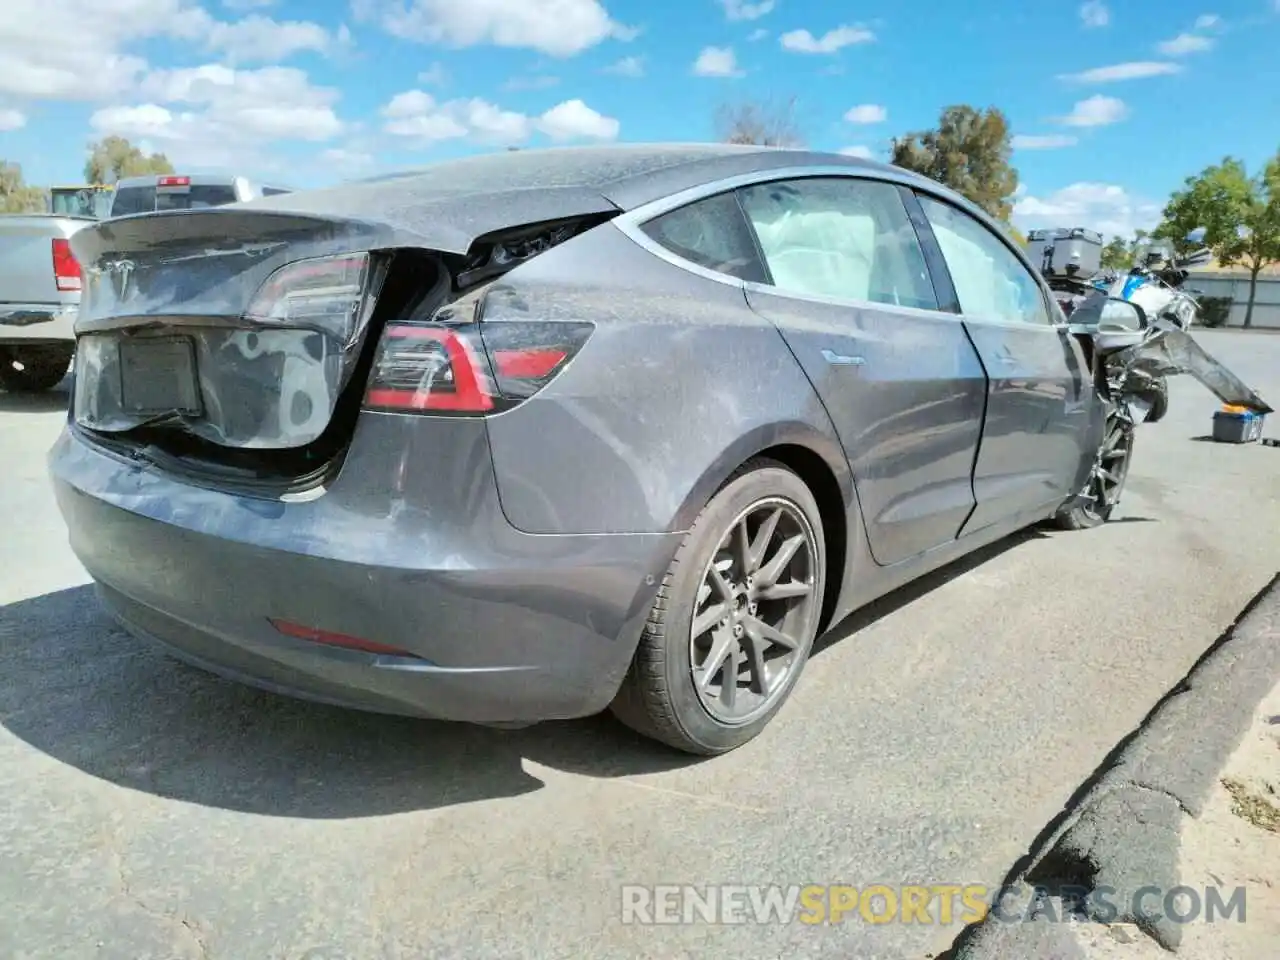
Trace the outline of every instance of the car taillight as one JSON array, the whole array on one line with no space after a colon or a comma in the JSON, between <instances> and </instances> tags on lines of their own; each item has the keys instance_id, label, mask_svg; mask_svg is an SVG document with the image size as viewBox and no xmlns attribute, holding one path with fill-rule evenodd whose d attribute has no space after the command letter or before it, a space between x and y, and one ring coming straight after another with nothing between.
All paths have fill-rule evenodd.
<instances>
[{"instance_id":1,"label":"car taillight","mask_svg":"<svg viewBox=\"0 0 1280 960\"><path fill-rule=\"evenodd\" d=\"M367 252L294 261L279 268L258 289L245 314L246 318L259 322L289 327L309 327L323 330L344 343L348 343L360 328L362 311L367 312L371 305L375 271L371 269L371 257Z\"/></svg>"},{"instance_id":2,"label":"car taillight","mask_svg":"<svg viewBox=\"0 0 1280 960\"><path fill-rule=\"evenodd\" d=\"M424 411L483 414L494 411L496 396L482 348L477 346L475 332L441 325L396 324L388 325L382 336L366 396L366 407L394 411Z\"/></svg>"},{"instance_id":3,"label":"car taillight","mask_svg":"<svg viewBox=\"0 0 1280 960\"><path fill-rule=\"evenodd\" d=\"M504 321L472 323L390 323L382 333L365 400L366 408L397 412L417 411L450 415L483 415L505 411L544 388L580 350L594 328L591 323Z\"/></svg>"},{"instance_id":4,"label":"car taillight","mask_svg":"<svg viewBox=\"0 0 1280 960\"><path fill-rule=\"evenodd\" d=\"M83 283L81 267L71 250L69 240L55 237L52 241L52 260L56 289L63 292L80 291Z\"/></svg>"},{"instance_id":5,"label":"car taillight","mask_svg":"<svg viewBox=\"0 0 1280 960\"><path fill-rule=\"evenodd\" d=\"M157 187L185 187L190 186L190 176L169 176L161 176L157 182Z\"/></svg>"}]
</instances>

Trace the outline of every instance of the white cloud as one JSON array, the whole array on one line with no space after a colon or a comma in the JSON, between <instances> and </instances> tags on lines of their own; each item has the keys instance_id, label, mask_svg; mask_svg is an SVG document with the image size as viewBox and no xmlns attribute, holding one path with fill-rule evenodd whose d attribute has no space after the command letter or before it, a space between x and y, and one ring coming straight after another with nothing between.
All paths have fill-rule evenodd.
<instances>
[{"instance_id":1,"label":"white cloud","mask_svg":"<svg viewBox=\"0 0 1280 960\"><path fill-rule=\"evenodd\" d=\"M194 0L3 0L0 11L0 93L20 99L111 101L127 96L149 68L146 59L137 52L142 45L159 40L179 41L189 49L205 49L239 60L277 61L302 50L331 52L351 40L344 26L335 33L308 21L278 22L256 13L236 22L219 21Z\"/></svg>"},{"instance_id":2,"label":"white cloud","mask_svg":"<svg viewBox=\"0 0 1280 960\"><path fill-rule=\"evenodd\" d=\"M10 108L0 109L0 131L10 131L19 129L25 125L27 121L26 115L15 109Z\"/></svg>"},{"instance_id":3,"label":"white cloud","mask_svg":"<svg viewBox=\"0 0 1280 960\"><path fill-rule=\"evenodd\" d=\"M340 176L347 177L357 176L366 173L374 167L375 159L372 153L359 147L345 146L326 149L321 153L320 160L322 165Z\"/></svg>"},{"instance_id":4,"label":"white cloud","mask_svg":"<svg viewBox=\"0 0 1280 960\"><path fill-rule=\"evenodd\" d=\"M866 28L858 26L841 26L827 32L820 37L816 37L809 31L804 29L791 31L782 35L780 41L782 47L792 52L811 54L829 54L834 53L847 46L875 41L875 34Z\"/></svg>"},{"instance_id":5,"label":"white cloud","mask_svg":"<svg viewBox=\"0 0 1280 960\"><path fill-rule=\"evenodd\" d=\"M234 23L212 23L206 35L205 45L211 50L224 53L234 61L277 62L297 53L307 51L326 53L350 41L350 33L344 25L334 34L318 24L306 21L276 21L258 14L254 14Z\"/></svg>"},{"instance_id":6,"label":"white cloud","mask_svg":"<svg viewBox=\"0 0 1280 960\"><path fill-rule=\"evenodd\" d=\"M844 114L844 119L848 122L856 124L873 124L882 122L887 119L887 111L884 106L875 104L861 104L850 109Z\"/></svg>"},{"instance_id":7,"label":"white cloud","mask_svg":"<svg viewBox=\"0 0 1280 960\"><path fill-rule=\"evenodd\" d=\"M1022 230L1083 224L1108 236L1132 236L1136 229L1151 230L1161 219L1161 204L1129 193L1119 186L1093 182L1078 182L1045 196L1025 194L1018 199L1013 208L1013 222Z\"/></svg>"},{"instance_id":8,"label":"white cloud","mask_svg":"<svg viewBox=\"0 0 1280 960\"><path fill-rule=\"evenodd\" d=\"M589 107L580 98L561 103L545 112L537 122L538 128L554 141L564 141L580 139L613 140L619 134L620 124L616 119L604 116Z\"/></svg>"},{"instance_id":9,"label":"white cloud","mask_svg":"<svg viewBox=\"0 0 1280 960\"><path fill-rule=\"evenodd\" d=\"M1076 103L1071 114L1059 118L1059 122L1069 126L1086 127L1109 125L1124 119L1129 114L1126 105L1119 99L1100 95L1096 95Z\"/></svg>"},{"instance_id":10,"label":"white cloud","mask_svg":"<svg viewBox=\"0 0 1280 960\"><path fill-rule=\"evenodd\" d=\"M1194 29L1199 30L1205 30L1213 28L1217 26L1221 23L1221 18L1215 14L1206 14L1198 17L1195 22Z\"/></svg>"},{"instance_id":11,"label":"white cloud","mask_svg":"<svg viewBox=\"0 0 1280 960\"><path fill-rule=\"evenodd\" d=\"M1079 7L1079 15L1084 26L1088 28L1106 27L1110 21L1110 13L1108 7L1100 0L1089 0Z\"/></svg>"},{"instance_id":12,"label":"white cloud","mask_svg":"<svg viewBox=\"0 0 1280 960\"><path fill-rule=\"evenodd\" d=\"M629 56L621 59L604 69L605 73L634 78L644 77L645 73L644 58L636 56Z\"/></svg>"},{"instance_id":13,"label":"white cloud","mask_svg":"<svg viewBox=\"0 0 1280 960\"><path fill-rule=\"evenodd\" d=\"M503 89L509 91L536 90L547 89L561 83L558 77L547 75L535 75L528 77L512 77L503 84Z\"/></svg>"},{"instance_id":14,"label":"white cloud","mask_svg":"<svg viewBox=\"0 0 1280 960\"><path fill-rule=\"evenodd\" d=\"M1212 47L1214 42L1212 39L1188 33L1183 33L1172 39L1163 42L1158 45L1160 52L1167 56L1177 56L1206 51Z\"/></svg>"},{"instance_id":15,"label":"white cloud","mask_svg":"<svg viewBox=\"0 0 1280 960\"><path fill-rule=\"evenodd\" d=\"M748 42L757 42L764 39L769 35L769 31L764 28L756 28L748 37Z\"/></svg>"},{"instance_id":16,"label":"white cloud","mask_svg":"<svg viewBox=\"0 0 1280 960\"><path fill-rule=\"evenodd\" d=\"M1105 83L1180 73L1182 68L1179 64L1159 61L1133 61L1095 68L1072 74L1059 74L1059 79L1083 83Z\"/></svg>"},{"instance_id":17,"label":"white cloud","mask_svg":"<svg viewBox=\"0 0 1280 960\"><path fill-rule=\"evenodd\" d=\"M117 134L133 140L148 139L178 164L187 166L244 168L245 164L261 162L262 149L279 140L322 142L340 134L345 127L332 108L338 97L337 90L312 86L303 71L286 67L269 67L256 70L239 70L211 63L202 67L155 71L144 78L139 89L146 101L131 105L113 105L94 112L89 124L97 135Z\"/></svg>"},{"instance_id":18,"label":"white cloud","mask_svg":"<svg viewBox=\"0 0 1280 960\"><path fill-rule=\"evenodd\" d=\"M738 77L743 75L743 71L739 69L734 51L730 48L708 46L702 50L693 66L693 71L695 75L710 77Z\"/></svg>"},{"instance_id":19,"label":"white cloud","mask_svg":"<svg viewBox=\"0 0 1280 960\"><path fill-rule=\"evenodd\" d=\"M1015 135L1012 139L1012 148L1017 149L1029 150L1048 149L1058 149L1073 146L1078 143L1077 137L1068 135Z\"/></svg>"},{"instance_id":20,"label":"white cloud","mask_svg":"<svg viewBox=\"0 0 1280 960\"><path fill-rule=\"evenodd\" d=\"M434 62L426 69L420 72L417 76L417 81L420 83L433 86L440 86L449 82L449 75L445 67L440 62Z\"/></svg>"},{"instance_id":21,"label":"white cloud","mask_svg":"<svg viewBox=\"0 0 1280 960\"><path fill-rule=\"evenodd\" d=\"M749 21L758 19L770 13L775 8L775 0L759 0L759 2L748 2L748 0L719 0L729 21Z\"/></svg>"},{"instance_id":22,"label":"white cloud","mask_svg":"<svg viewBox=\"0 0 1280 960\"><path fill-rule=\"evenodd\" d=\"M582 139L611 140L617 137L621 125L616 119L602 115L578 99L564 101L536 117L503 109L480 98L450 100L442 103L420 89L399 93L382 108L385 132L426 145L443 140L467 139L498 145L515 146L523 143L538 131L554 141L561 142Z\"/></svg>"},{"instance_id":23,"label":"white cloud","mask_svg":"<svg viewBox=\"0 0 1280 960\"><path fill-rule=\"evenodd\" d=\"M860 145L843 147L839 151L840 154L847 156L870 160L874 158L873 151L868 147Z\"/></svg>"},{"instance_id":24,"label":"white cloud","mask_svg":"<svg viewBox=\"0 0 1280 960\"><path fill-rule=\"evenodd\" d=\"M533 49L555 57L573 56L610 38L631 39L639 32L615 22L598 0L354 0L353 13L360 20L375 19L390 34L412 41L462 48L488 44L500 47Z\"/></svg>"}]
</instances>

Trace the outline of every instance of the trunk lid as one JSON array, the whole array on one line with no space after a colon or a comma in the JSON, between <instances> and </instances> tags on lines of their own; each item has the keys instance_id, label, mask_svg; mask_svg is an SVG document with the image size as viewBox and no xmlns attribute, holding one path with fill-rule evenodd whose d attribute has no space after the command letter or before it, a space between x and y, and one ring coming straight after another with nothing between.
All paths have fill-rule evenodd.
<instances>
[{"instance_id":1,"label":"trunk lid","mask_svg":"<svg viewBox=\"0 0 1280 960\"><path fill-rule=\"evenodd\" d=\"M162 438L188 436L207 449L284 450L303 448L321 438L355 369L387 263L377 226L325 218L216 208L210 210L152 214L100 223L76 234L72 246L84 269L85 289L76 328L78 343L73 414L78 427L125 444L166 446Z\"/></svg>"}]
</instances>

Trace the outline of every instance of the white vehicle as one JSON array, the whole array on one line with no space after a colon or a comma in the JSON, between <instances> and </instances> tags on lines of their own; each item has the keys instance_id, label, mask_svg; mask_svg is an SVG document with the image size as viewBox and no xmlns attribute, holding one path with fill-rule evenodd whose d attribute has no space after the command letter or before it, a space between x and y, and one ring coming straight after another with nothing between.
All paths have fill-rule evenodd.
<instances>
[{"instance_id":1,"label":"white vehicle","mask_svg":"<svg viewBox=\"0 0 1280 960\"><path fill-rule=\"evenodd\" d=\"M0 389L12 392L32 392L52 389L67 375L75 345L74 324L80 302L83 278L68 241L76 231L95 222L96 217L50 214L0 215ZM211 175L153 175L120 179L110 195L109 219L133 214L212 207L290 192L288 188L258 183L243 177ZM105 191L97 191L80 207L98 209L105 199ZM69 208L65 199L54 207Z\"/></svg>"},{"instance_id":2,"label":"white vehicle","mask_svg":"<svg viewBox=\"0 0 1280 960\"><path fill-rule=\"evenodd\" d=\"M197 209L257 199L268 196L292 192L289 188L259 183L243 177L212 175L150 175L120 179L116 184L109 215L113 218L122 216L159 211Z\"/></svg>"},{"instance_id":3,"label":"white vehicle","mask_svg":"<svg viewBox=\"0 0 1280 960\"><path fill-rule=\"evenodd\" d=\"M69 239L77 231L96 222L93 218L38 214L0 215L0 388L10 392L47 390L60 382L67 373L74 349L73 326L80 300L82 283L81 269L70 249Z\"/></svg>"}]
</instances>

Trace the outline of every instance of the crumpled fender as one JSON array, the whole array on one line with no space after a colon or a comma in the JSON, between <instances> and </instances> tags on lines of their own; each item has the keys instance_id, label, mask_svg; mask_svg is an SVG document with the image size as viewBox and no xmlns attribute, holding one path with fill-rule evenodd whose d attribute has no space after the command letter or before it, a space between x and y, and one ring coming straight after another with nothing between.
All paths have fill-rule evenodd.
<instances>
[{"instance_id":1,"label":"crumpled fender","mask_svg":"<svg viewBox=\"0 0 1280 960\"><path fill-rule=\"evenodd\" d=\"M1150 377L1189 374L1227 404L1241 406L1260 414L1273 413L1273 408L1234 374L1210 355L1186 332L1159 319L1147 331L1141 342L1117 351L1112 356L1112 362L1120 364L1122 391L1125 380L1143 381L1142 373Z\"/></svg>"}]
</instances>

